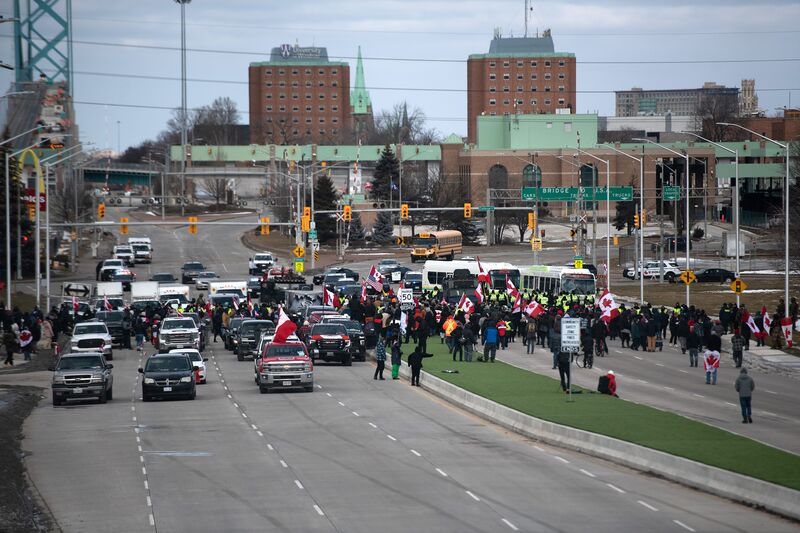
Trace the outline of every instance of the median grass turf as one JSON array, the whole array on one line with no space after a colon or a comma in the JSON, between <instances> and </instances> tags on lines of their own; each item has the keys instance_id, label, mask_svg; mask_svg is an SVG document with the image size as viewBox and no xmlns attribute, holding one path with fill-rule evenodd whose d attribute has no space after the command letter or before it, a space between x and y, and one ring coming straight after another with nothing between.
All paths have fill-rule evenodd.
<instances>
[{"instance_id":1,"label":"median grass turf","mask_svg":"<svg viewBox=\"0 0 800 533\"><path fill-rule=\"evenodd\" d=\"M446 347L435 337L429 339L428 350L434 357L424 359L424 371L474 393L534 417L564 425L612 437L794 489L800 491L800 456L780 450L741 436L674 414L573 386L573 390L580 390L581 394L573 394L574 402L567 403L558 380L502 363L454 362ZM413 345L404 345L405 356L413 350ZM459 370L457 374L441 372L449 369Z\"/></svg>"}]
</instances>

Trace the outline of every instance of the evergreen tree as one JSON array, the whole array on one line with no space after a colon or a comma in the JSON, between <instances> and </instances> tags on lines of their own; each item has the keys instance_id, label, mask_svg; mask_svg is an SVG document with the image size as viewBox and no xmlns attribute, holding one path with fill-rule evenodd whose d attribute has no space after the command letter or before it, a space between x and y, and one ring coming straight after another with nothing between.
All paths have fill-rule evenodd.
<instances>
[{"instance_id":1,"label":"evergreen tree","mask_svg":"<svg viewBox=\"0 0 800 533\"><path fill-rule=\"evenodd\" d=\"M353 212L351 221L349 227L349 234L348 243L364 243L366 236L366 230L363 224L359 212Z\"/></svg>"},{"instance_id":2,"label":"evergreen tree","mask_svg":"<svg viewBox=\"0 0 800 533\"><path fill-rule=\"evenodd\" d=\"M392 181L397 179L399 175L399 163L395 154L387 144L382 152L374 170L372 184L372 188L370 192L370 197L375 200L382 201L389 201Z\"/></svg>"},{"instance_id":3,"label":"evergreen tree","mask_svg":"<svg viewBox=\"0 0 800 533\"><path fill-rule=\"evenodd\" d=\"M323 174L317 178L316 184L314 190L314 209L315 213L321 210L335 210L337 207L338 193L335 189L332 181L328 176ZM326 242L336 237L336 227L334 215L314 215L319 242Z\"/></svg>"},{"instance_id":4,"label":"evergreen tree","mask_svg":"<svg viewBox=\"0 0 800 533\"><path fill-rule=\"evenodd\" d=\"M392 243L393 237L393 219L392 214L388 211L384 210L379 212L372 233L373 242L380 245L384 245Z\"/></svg>"},{"instance_id":5,"label":"evergreen tree","mask_svg":"<svg viewBox=\"0 0 800 533\"><path fill-rule=\"evenodd\" d=\"M612 223L617 230L622 230L623 228L627 228L627 235L630 236L634 228L634 217L639 201L638 196L639 192L635 185L634 177L631 177L629 183L633 189L633 199L630 201L620 201L616 203L616 212Z\"/></svg>"}]
</instances>

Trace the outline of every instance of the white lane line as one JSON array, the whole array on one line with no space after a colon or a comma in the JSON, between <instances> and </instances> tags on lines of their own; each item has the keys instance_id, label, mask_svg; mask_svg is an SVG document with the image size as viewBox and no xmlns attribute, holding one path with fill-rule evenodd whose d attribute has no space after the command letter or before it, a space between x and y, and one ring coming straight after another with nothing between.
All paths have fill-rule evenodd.
<instances>
[{"instance_id":1,"label":"white lane line","mask_svg":"<svg viewBox=\"0 0 800 533\"><path fill-rule=\"evenodd\" d=\"M356 411L352 411L352 413L354 416L358 417L360 416Z\"/></svg>"},{"instance_id":2,"label":"white lane line","mask_svg":"<svg viewBox=\"0 0 800 533\"><path fill-rule=\"evenodd\" d=\"M228 394L227 393L227 397L230 399L232 399L232 395Z\"/></svg>"},{"instance_id":3,"label":"white lane line","mask_svg":"<svg viewBox=\"0 0 800 533\"><path fill-rule=\"evenodd\" d=\"M704 398L706 396L702 395L699 395L701 394L694 393L693 395L696 397L700 398Z\"/></svg>"},{"instance_id":4,"label":"white lane line","mask_svg":"<svg viewBox=\"0 0 800 533\"><path fill-rule=\"evenodd\" d=\"M659 510L646 502L641 500L637 500L637 503L652 511L656 512Z\"/></svg>"},{"instance_id":5,"label":"white lane line","mask_svg":"<svg viewBox=\"0 0 800 533\"><path fill-rule=\"evenodd\" d=\"M300 481L295 479L294 482L299 489L301 490L305 489Z\"/></svg>"},{"instance_id":6,"label":"white lane line","mask_svg":"<svg viewBox=\"0 0 800 533\"><path fill-rule=\"evenodd\" d=\"M765 390L763 391L769 394L778 395L779 395L779 393L774 391L769 390Z\"/></svg>"},{"instance_id":7,"label":"white lane line","mask_svg":"<svg viewBox=\"0 0 800 533\"><path fill-rule=\"evenodd\" d=\"M131 411L135 411L135 406L131 406Z\"/></svg>"},{"instance_id":8,"label":"white lane line","mask_svg":"<svg viewBox=\"0 0 800 533\"><path fill-rule=\"evenodd\" d=\"M519 529L512 523L508 520L504 518L502 520L503 524L504 523L510 528L515 531L519 531Z\"/></svg>"},{"instance_id":9,"label":"white lane line","mask_svg":"<svg viewBox=\"0 0 800 533\"><path fill-rule=\"evenodd\" d=\"M419 457L421 457L421 454L415 450L414 449L410 449L410 452L416 456Z\"/></svg>"},{"instance_id":10,"label":"white lane line","mask_svg":"<svg viewBox=\"0 0 800 533\"><path fill-rule=\"evenodd\" d=\"M636 380L640 382L641 383L646 384L650 383L648 381L640 379L638 379Z\"/></svg>"},{"instance_id":11,"label":"white lane line","mask_svg":"<svg viewBox=\"0 0 800 533\"><path fill-rule=\"evenodd\" d=\"M247 419L248 417L245 413L241 413L241 414L243 417L243 418Z\"/></svg>"},{"instance_id":12,"label":"white lane line","mask_svg":"<svg viewBox=\"0 0 800 533\"><path fill-rule=\"evenodd\" d=\"M142 471L143 475L147 475L146 467L142 467Z\"/></svg>"},{"instance_id":13,"label":"white lane line","mask_svg":"<svg viewBox=\"0 0 800 533\"><path fill-rule=\"evenodd\" d=\"M273 451L274 449L272 445L268 443L267 446L270 451Z\"/></svg>"},{"instance_id":14,"label":"white lane line","mask_svg":"<svg viewBox=\"0 0 800 533\"><path fill-rule=\"evenodd\" d=\"M569 464L569 461L561 457L556 455L554 458L566 464Z\"/></svg>"},{"instance_id":15,"label":"white lane line","mask_svg":"<svg viewBox=\"0 0 800 533\"><path fill-rule=\"evenodd\" d=\"M665 386L662 387L666 390L674 391L675 389L671 387Z\"/></svg>"},{"instance_id":16,"label":"white lane line","mask_svg":"<svg viewBox=\"0 0 800 533\"><path fill-rule=\"evenodd\" d=\"M258 428L255 424L251 424L252 429L254 430L258 430Z\"/></svg>"},{"instance_id":17,"label":"white lane line","mask_svg":"<svg viewBox=\"0 0 800 533\"><path fill-rule=\"evenodd\" d=\"M539 451L543 452L546 451L542 448L538 446L534 446L535 449Z\"/></svg>"},{"instance_id":18,"label":"white lane line","mask_svg":"<svg viewBox=\"0 0 800 533\"><path fill-rule=\"evenodd\" d=\"M322 389L322 386L320 385L316 385L318 389Z\"/></svg>"},{"instance_id":19,"label":"white lane line","mask_svg":"<svg viewBox=\"0 0 800 533\"><path fill-rule=\"evenodd\" d=\"M666 366L660 363L656 363L655 362L656 366L662 367Z\"/></svg>"},{"instance_id":20,"label":"white lane line","mask_svg":"<svg viewBox=\"0 0 800 533\"><path fill-rule=\"evenodd\" d=\"M735 404L731 402L726 402L728 401L724 402L728 405L732 406L737 407L736 404Z\"/></svg>"},{"instance_id":21,"label":"white lane line","mask_svg":"<svg viewBox=\"0 0 800 533\"><path fill-rule=\"evenodd\" d=\"M345 405L343 402L339 401L338 403L339 405L344 407Z\"/></svg>"},{"instance_id":22,"label":"white lane line","mask_svg":"<svg viewBox=\"0 0 800 533\"><path fill-rule=\"evenodd\" d=\"M229 272L228 268L227 267L224 263L222 263L223 269L226 271L224 272Z\"/></svg>"},{"instance_id":23,"label":"white lane line","mask_svg":"<svg viewBox=\"0 0 800 533\"><path fill-rule=\"evenodd\" d=\"M133 416L132 419L132 421L136 422L137 421L137 417L135 416Z\"/></svg>"},{"instance_id":24,"label":"white lane line","mask_svg":"<svg viewBox=\"0 0 800 533\"><path fill-rule=\"evenodd\" d=\"M257 430L257 433L259 437L263 437L263 433L259 430Z\"/></svg>"},{"instance_id":25,"label":"white lane line","mask_svg":"<svg viewBox=\"0 0 800 533\"><path fill-rule=\"evenodd\" d=\"M610 483L606 483L606 485L617 492L621 494L625 494L626 492L622 489L621 489Z\"/></svg>"},{"instance_id":26,"label":"white lane line","mask_svg":"<svg viewBox=\"0 0 800 533\"><path fill-rule=\"evenodd\" d=\"M316 512L321 516L325 516L324 512L322 510L318 505L314 504L313 506Z\"/></svg>"},{"instance_id":27,"label":"white lane line","mask_svg":"<svg viewBox=\"0 0 800 533\"><path fill-rule=\"evenodd\" d=\"M580 469L580 472L592 478L593 478L597 477L592 473L584 469Z\"/></svg>"},{"instance_id":28,"label":"white lane line","mask_svg":"<svg viewBox=\"0 0 800 533\"><path fill-rule=\"evenodd\" d=\"M233 406L238 409L239 407L238 403L235 403L234 401Z\"/></svg>"},{"instance_id":29,"label":"white lane line","mask_svg":"<svg viewBox=\"0 0 800 533\"><path fill-rule=\"evenodd\" d=\"M143 451L141 446L139 444L137 447L139 452L142 453L142 451Z\"/></svg>"},{"instance_id":30,"label":"white lane line","mask_svg":"<svg viewBox=\"0 0 800 533\"><path fill-rule=\"evenodd\" d=\"M678 370L681 372L686 374L690 373L688 371L681 369Z\"/></svg>"},{"instance_id":31,"label":"white lane line","mask_svg":"<svg viewBox=\"0 0 800 533\"><path fill-rule=\"evenodd\" d=\"M283 460L280 460L280 463L282 467L287 468L288 468L288 464Z\"/></svg>"},{"instance_id":32,"label":"white lane line","mask_svg":"<svg viewBox=\"0 0 800 533\"><path fill-rule=\"evenodd\" d=\"M150 496L147 496L147 505L148 507L152 507L152 501Z\"/></svg>"},{"instance_id":33,"label":"white lane line","mask_svg":"<svg viewBox=\"0 0 800 533\"><path fill-rule=\"evenodd\" d=\"M373 428L377 429L377 427L374 423L370 422L369 425Z\"/></svg>"},{"instance_id":34,"label":"white lane line","mask_svg":"<svg viewBox=\"0 0 800 533\"><path fill-rule=\"evenodd\" d=\"M479 497L478 497L470 491L468 490L464 491L473 499L478 502L480 502L481 501Z\"/></svg>"},{"instance_id":35,"label":"white lane line","mask_svg":"<svg viewBox=\"0 0 800 533\"><path fill-rule=\"evenodd\" d=\"M224 379L220 379L221 384L222 383L225 383Z\"/></svg>"},{"instance_id":36,"label":"white lane line","mask_svg":"<svg viewBox=\"0 0 800 533\"><path fill-rule=\"evenodd\" d=\"M155 526L154 516L151 512L149 515L149 522L150 526Z\"/></svg>"},{"instance_id":37,"label":"white lane line","mask_svg":"<svg viewBox=\"0 0 800 533\"><path fill-rule=\"evenodd\" d=\"M691 532L695 532L695 529L694 529L678 520L673 520L673 522L686 530Z\"/></svg>"},{"instance_id":38,"label":"white lane line","mask_svg":"<svg viewBox=\"0 0 800 533\"><path fill-rule=\"evenodd\" d=\"M762 411L762 413L769 416L777 417L780 416L772 412L766 411Z\"/></svg>"},{"instance_id":39,"label":"white lane line","mask_svg":"<svg viewBox=\"0 0 800 533\"><path fill-rule=\"evenodd\" d=\"M147 480L144 480L144 486L145 490L149 491L149 484Z\"/></svg>"},{"instance_id":40,"label":"white lane line","mask_svg":"<svg viewBox=\"0 0 800 533\"><path fill-rule=\"evenodd\" d=\"M442 470L440 468L436 468L436 471L441 475L444 477L448 477L447 473L446 473Z\"/></svg>"},{"instance_id":41,"label":"white lane line","mask_svg":"<svg viewBox=\"0 0 800 533\"><path fill-rule=\"evenodd\" d=\"M391 435L389 434L387 434L386 437L393 441L397 441L397 439Z\"/></svg>"},{"instance_id":42,"label":"white lane line","mask_svg":"<svg viewBox=\"0 0 800 533\"><path fill-rule=\"evenodd\" d=\"M137 434L136 439L137 443L140 443L141 441L140 437Z\"/></svg>"},{"instance_id":43,"label":"white lane line","mask_svg":"<svg viewBox=\"0 0 800 533\"><path fill-rule=\"evenodd\" d=\"M332 394L331 393L327 393L325 394L329 397L332 397Z\"/></svg>"},{"instance_id":44,"label":"white lane line","mask_svg":"<svg viewBox=\"0 0 800 533\"><path fill-rule=\"evenodd\" d=\"M643 360L643 358L638 356L633 356L638 360Z\"/></svg>"},{"instance_id":45,"label":"white lane line","mask_svg":"<svg viewBox=\"0 0 800 533\"><path fill-rule=\"evenodd\" d=\"M143 455L140 455L140 462L143 463L144 463L144 459Z\"/></svg>"}]
</instances>

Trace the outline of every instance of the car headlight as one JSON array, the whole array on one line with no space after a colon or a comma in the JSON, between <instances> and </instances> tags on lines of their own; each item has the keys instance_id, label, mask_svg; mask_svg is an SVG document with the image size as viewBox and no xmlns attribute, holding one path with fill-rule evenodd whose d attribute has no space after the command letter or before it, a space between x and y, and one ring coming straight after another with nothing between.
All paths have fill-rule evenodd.
<instances>
[{"instance_id":1,"label":"car headlight","mask_svg":"<svg viewBox=\"0 0 800 533\"><path fill-rule=\"evenodd\" d=\"M91 382L94 383L102 383L103 381L103 377L98 375L96 375L91 378Z\"/></svg>"},{"instance_id":2,"label":"car headlight","mask_svg":"<svg viewBox=\"0 0 800 533\"><path fill-rule=\"evenodd\" d=\"M155 382L155 380L151 378L147 377L145 377L143 381L144 384L154 384Z\"/></svg>"},{"instance_id":3,"label":"car headlight","mask_svg":"<svg viewBox=\"0 0 800 533\"><path fill-rule=\"evenodd\" d=\"M312 371L312 367L311 363L306 363L304 366L304 372L310 372Z\"/></svg>"},{"instance_id":4,"label":"car headlight","mask_svg":"<svg viewBox=\"0 0 800 533\"><path fill-rule=\"evenodd\" d=\"M190 376L185 376L180 378L180 382L184 383L188 383L192 382L193 378Z\"/></svg>"},{"instance_id":5,"label":"car headlight","mask_svg":"<svg viewBox=\"0 0 800 533\"><path fill-rule=\"evenodd\" d=\"M233 339L233 344L238 344L238 340L237 339Z\"/></svg>"},{"instance_id":6,"label":"car headlight","mask_svg":"<svg viewBox=\"0 0 800 533\"><path fill-rule=\"evenodd\" d=\"M52 381L53 384L61 384L65 383L64 376L58 375L54 375Z\"/></svg>"}]
</instances>

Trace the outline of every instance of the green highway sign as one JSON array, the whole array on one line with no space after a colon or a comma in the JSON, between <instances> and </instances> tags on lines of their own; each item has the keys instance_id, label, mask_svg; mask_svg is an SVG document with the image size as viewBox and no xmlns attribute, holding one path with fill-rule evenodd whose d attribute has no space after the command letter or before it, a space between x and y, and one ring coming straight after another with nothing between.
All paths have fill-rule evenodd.
<instances>
[{"instance_id":1,"label":"green highway sign","mask_svg":"<svg viewBox=\"0 0 800 533\"><path fill-rule=\"evenodd\" d=\"M317 239L317 231L315 230L311 230L308 234L309 239L313 240Z\"/></svg>"},{"instance_id":2,"label":"green highway sign","mask_svg":"<svg viewBox=\"0 0 800 533\"><path fill-rule=\"evenodd\" d=\"M579 187L543 187L539 188L531 187L523 187L521 197L523 201L531 201L537 199L541 201L577 201L579 192ZM612 186L609 193L611 201L629 201L633 199L633 188L630 186ZM605 201L607 193L606 187L581 187L580 190L584 200L591 201L594 196L594 201Z\"/></svg>"},{"instance_id":3,"label":"green highway sign","mask_svg":"<svg viewBox=\"0 0 800 533\"><path fill-rule=\"evenodd\" d=\"M479 212L480 211L495 211L495 206L482 206L478 207Z\"/></svg>"},{"instance_id":4,"label":"green highway sign","mask_svg":"<svg viewBox=\"0 0 800 533\"><path fill-rule=\"evenodd\" d=\"M662 196L663 200L671 201L680 200L681 198L681 190L680 186L665 186L662 190Z\"/></svg>"}]
</instances>

